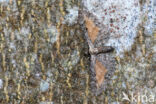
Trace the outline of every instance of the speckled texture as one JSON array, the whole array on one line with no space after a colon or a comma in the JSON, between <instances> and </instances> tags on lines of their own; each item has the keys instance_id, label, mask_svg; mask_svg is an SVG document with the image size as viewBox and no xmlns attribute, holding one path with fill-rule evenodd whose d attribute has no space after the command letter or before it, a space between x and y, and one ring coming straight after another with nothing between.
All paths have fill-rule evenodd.
<instances>
[{"instance_id":1,"label":"speckled texture","mask_svg":"<svg viewBox=\"0 0 156 104\"><path fill-rule=\"evenodd\" d=\"M102 31L99 35L97 41L98 44L102 43L98 41L103 40L105 40L103 44L103 45L112 46L116 49L117 55L118 55L122 56L125 50L130 50L132 45L133 45L135 37L137 36L138 26L142 23L142 19L146 17L147 19L145 25L144 23L145 33L149 34L153 34L152 33L154 26L154 21L155 15L154 11L156 8L153 4L154 2L154 0L150 0L149 3L142 4L141 5L139 0L94 0L82 0L86 13L90 13L95 20L98 27L102 29L99 30ZM109 34L109 38L108 35L106 38L105 34Z\"/></svg>"},{"instance_id":2,"label":"speckled texture","mask_svg":"<svg viewBox=\"0 0 156 104\"><path fill-rule=\"evenodd\" d=\"M141 17L139 25L137 29L133 28L132 29L136 30L132 41L130 43L131 49L124 44L128 49L121 52L117 50L119 54L113 53L116 57L117 61L117 67L110 83L108 83L108 89L96 97L91 91L91 82L90 61L90 57L88 53L88 45L84 36L84 30L81 29L81 24L76 20L80 17L77 18L77 10L85 7L79 0L24 0L26 1L18 0L9 0L9 2L0 2L0 78L4 84L0 90L0 104L38 104L42 103L63 104L142 104L152 104L152 102L143 103L140 101L135 102L123 101L123 92L131 98L131 91L136 95L140 93L156 94L156 83L155 85L156 77L155 65L156 61L156 51L155 53L156 41L155 14L155 0L146 0L148 1L153 1L148 3L144 0L143 2L139 1L138 6L134 7L132 4L135 0L120 0L122 1L126 1L125 4L129 4L128 8L132 6L132 10L141 11ZM76 18L73 23L67 24L63 20L71 20L67 18L73 8L75 12L72 12ZM40 84L45 81L50 84L43 93L40 89ZM124 9L126 7L120 3L119 7ZM127 13L134 13L128 9L126 9ZM116 47L120 50L121 47L122 43ZM119 0L113 2L117 5ZM132 23L131 18L129 18L130 22L128 24ZM122 10L118 9L119 14ZM135 13L134 17L139 14ZM95 2L99 0L91 0ZM108 4L113 0L109 0ZM123 10L123 14L127 14ZM120 23L118 27L122 27ZM149 10L149 13L144 11ZM103 5L102 3L97 5ZM103 0L98 1L103 2Z\"/></svg>"}]
</instances>

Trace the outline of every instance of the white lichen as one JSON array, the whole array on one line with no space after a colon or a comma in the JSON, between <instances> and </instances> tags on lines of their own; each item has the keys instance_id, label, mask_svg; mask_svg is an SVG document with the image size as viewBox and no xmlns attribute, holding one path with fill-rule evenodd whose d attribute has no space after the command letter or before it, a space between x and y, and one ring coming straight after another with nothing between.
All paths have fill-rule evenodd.
<instances>
[{"instance_id":1,"label":"white lichen","mask_svg":"<svg viewBox=\"0 0 156 104\"><path fill-rule=\"evenodd\" d=\"M49 83L46 81L41 81L40 86L40 90L41 92L45 92L48 91L49 87Z\"/></svg>"},{"instance_id":2,"label":"white lichen","mask_svg":"<svg viewBox=\"0 0 156 104\"><path fill-rule=\"evenodd\" d=\"M3 81L4 80L0 79L0 89L4 88L3 87Z\"/></svg>"},{"instance_id":3,"label":"white lichen","mask_svg":"<svg viewBox=\"0 0 156 104\"><path fill-rule=\"evenodd\" d=\"M75 7L69 9L69 7L67 10L68 12L66 16L65 17L64 23L66 23L70 25L72 25L76 23L77 23L78 16L78 12L79 8L75 6Z\"/></svg>"},{"instance_id":4,"label":"white lichen","mask_svg":"<svg viewBox=\"0 0 156 104\"><path fill-rule=\"evenodd\" d=\"M59 33L56 28L55 26L51 26L51 27L47 29L47 30L50 40L51 43L55 43L58 39Z\"/></svg>"},{"instance_id":5,"label":"white lichen","mask_svg":"<svg viewBox=\"0 0 156 104\"><path fill-rule=\"evenodd\" d=\"M149 3L145 3L143 6L143 12L145 16L146 20L147 19L144 25L145 31L144 30L145 35L150 36L151 36L156 28L156 0L148 0L150 1L146 1Z\"/></svg>"},{"instance_id":6,"label":"white lichen","mask_svg":"<svg viewBox=\"0 0 156 104\"><path fill-rule=\"evenodd\" d=\"M43 101L38 104L55 104L53 102Z\"/></svg>"},{"instance_id":7,"label":"white lichen","mask_svg":"<svg viewBox=\"0 0 156 104\"><path fill-rule=\"evenodd\" d=\"M2 2L9 2L9 0L0 0L0 4Z\"/></svg>"},{"instance_id":8,"label":"white lichen","mask_svg":"<svg viewBox=\"0 0 156 104\"><path fill-rule=\"evenodd\" d=\"M150 0L150 2L148 6L144 6L145 9L142 11L141 9L142 5L140 5L139 0L83 0L83 4L85 7L86 11L87 11L93 15L97 20L97 21L105 26L105 28L103 27L99 27L102 29L107 32L108 31L110 35L110 39L108 41L105 45L115 47L117 54L117 55L121 56L123 55L122 53L127 50L127 51L131 49L131 47L134 43L134 38L136 37L138 29L139 24L141 24L145 15L144 12L147 10L149 11L147 17L148 19L145 26L145 31L147 34L151 34L154 26L154 17L156 14L156 12L153 11L156 10L154 6L154 0Z\"/></svg>"}]
</instances>

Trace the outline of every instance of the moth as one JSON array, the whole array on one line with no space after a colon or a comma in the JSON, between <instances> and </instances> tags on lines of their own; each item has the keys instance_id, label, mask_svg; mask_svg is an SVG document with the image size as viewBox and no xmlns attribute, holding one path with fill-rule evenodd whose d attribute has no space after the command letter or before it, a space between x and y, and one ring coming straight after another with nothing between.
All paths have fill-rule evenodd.
<instances>
[{"instance_id":1,"label":"moth","mask_svg":"<svg viewBox=\"0 0 156 104\"><path fill-rule=\"evenodd\" d=\"M89 47L89 51L91 55L91 69L93 75L92 80L93 82L93 79L95 83L91 82L92 87L94 84L95 90L94 88L92 89L96 91L94 92L98 92L103 91L99 89L106 89L109 84L107 84L111 82L111 78L113 75L114 70L115 72L116 61L114 57L116 56L123 57L125 52L131 50L137 36L139 25L140 24L142 24L142 13L144 10L140 9L145 6L141 4L140 5L140 0L81 0L81 6L82 16L84 21L83 24L85 25L83 29L85 30L86 29L85 33L85 37L88 43ZM115 53L113 53L113 52L113 47L115 51ZM145 15L147 16L146 12ZM150 4L152 3L151 1Z\"/></svg>"},{"instance_id":2,"label":"moth","mask_svg":"<svg viewBox=\"0 0 156 104\"><path fill-rule=\"evenodd\" d=\"M103 30L100 29L96 23L96 19L91 16L91 14L84 13L84 11L80 11L81 17L79 18L83 18L80 21L82 25L83 23L83 30L86 30L84 34L89 47L89 52L91 57L90 60L91 81L90 84L93 92L97 95L99 94L107 88L107 85L110 81L111 77L112 77L114 72L116 68L115 69L116 63L116 61L113 55L114 48L110 46L105 46L102 44L108 41L106 40L110 38L108 33L104 33Z\"/></svg>"}]
</instances>

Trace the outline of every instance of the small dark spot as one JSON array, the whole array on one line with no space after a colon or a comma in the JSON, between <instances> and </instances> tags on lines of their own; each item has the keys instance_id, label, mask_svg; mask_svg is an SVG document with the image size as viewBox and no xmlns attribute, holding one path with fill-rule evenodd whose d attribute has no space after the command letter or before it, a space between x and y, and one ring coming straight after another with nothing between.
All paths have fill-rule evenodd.
<instances>
[{"instance_id":1,"label":"small dark spot","mask_svg":"<svg viewBox=\"0 0 156 104\"><path fill-rule=\"evenodd\" d=\"M114 11L116 10L112 10L112 13L116 12Z\"/></svg>"},{"instance_id":2,"label":"small dark spot","mask_svg":"<svg viewBox=\"0 0 156 104\"><path fill-rule=\"evenodd\" d=\"M110 26L112 27L113 25L111 22Z\"/></svg>"},{"instance_id":3,"label":"small dark spot","mask_svg":"<svg viewBox=\"0 0 156 104\"><path fill-rule=\"evenodd\" d=\"M110 22L111 23L113 23L113 19L111 17Z\"/></svg>"}]
</instances>

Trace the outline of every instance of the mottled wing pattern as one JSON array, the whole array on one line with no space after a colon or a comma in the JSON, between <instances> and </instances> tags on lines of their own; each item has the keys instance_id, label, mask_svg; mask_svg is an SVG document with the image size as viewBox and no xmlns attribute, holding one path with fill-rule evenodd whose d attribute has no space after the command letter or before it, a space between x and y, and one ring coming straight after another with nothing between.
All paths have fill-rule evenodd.
<instances>
[{"instance_id":1,"label":"mottled wing pattern","mask_svg":"<svg viewBox=\"0 0 156 104\"><path fill-rule=\"evenodd\" d=\"M113 75L116 68L116 61L114 55L113 57L113 53L109 53L111 52L107 53L103 53L96 55L91 55L91 66L90 64L91 72L91 86L92 90L95 94L99 94L107 88L107 84L109 83L110 85L110 81Z\"/></svg>"},{"instance_id":2,"label":"mottled wing pattern","mask_svg":"<svg viewBox=\"0 0 156 104\"><path fill-rule=\"evenodd\" d=\"M107 84L113 75L113 73L115 69L115 57L114 59L113 54L109 46L103 46L102 44L100 45L94 45L97 44L102 43L106 41L104 38L101 40L96 41L96 38L97 40L98 36L101 36L106 34L101 34L100 30L101 29L96 26L93 20L86 16L84 16L85 24L85 25L87 29L87 33L85 35L88 42L89 48L90 48L91 60L91 66L90 64L91 70L91 83L92 91L96 93L94 94L98 94L103 91L107 88ZM100 48L95 46L101 46ZM94 53L94 50L96 54L92 54ZM97 41L96 42L96 43L93 42Z\"/></svg>"}]
</instances>

